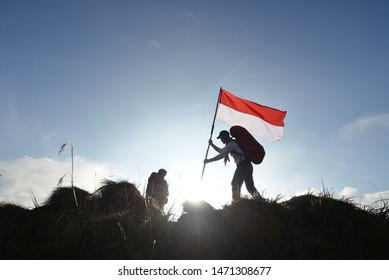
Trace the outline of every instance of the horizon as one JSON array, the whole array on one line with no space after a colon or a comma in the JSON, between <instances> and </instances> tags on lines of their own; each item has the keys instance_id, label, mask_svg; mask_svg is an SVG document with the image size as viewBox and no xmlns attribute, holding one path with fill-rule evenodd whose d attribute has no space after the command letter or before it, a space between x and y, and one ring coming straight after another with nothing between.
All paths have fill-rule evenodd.
<instances>
[{"instance_id":1,"label":"horizon","mask_svg":"<svg viewBox=\"0 0 389 280\"><path fill-rule=\"evenodd\" d=\"M203 182L198 175L198 180L192 181L197 176L186 176L187 172L182 172L178 178L167 179L170 193L168 202L164 208L165 214L172 215L173 220L182 215L182 206L185 201L197 202L204 201L208 203L216 209L221 209L232 202L231 195L227 192L220 194L217 190L226 186L221 186L217 189L212 189L218 181L213 178L205 178ZM348 200L358 207L363 208L367 206L375 208L381 208L387 199L384 192L379 191L363 196L355 195L358 190L351 188L346 188L340 193L335 193L333 188L327 188L323 179L321 189L311 188L307 188L299 193L289 194L285 194L273 192L269 196L269 190L261 189L260 193L265 199L281 202L286 201L294 197L308 194L312 194L318 196L325 194L330 195L335 199ZM0 202L15 204L31 209L43 205L49 199L51 194L58 188L63 187L71 188L71 176L70 171L71 167L71 159L67 158L63 161L54 161L48 158L44 158L37 161L47 161L59 167L58 170L69 169L61 178L57 178L57 183L54 187L44 188L34 187L39 190L45 190L45 192L39 193L34 193L33 188L23 188L25 192L19 191L19 201L5 200ZM140 192L142 196L146 196L147 177L139 170L137 170L139 178L143 178L140 183L136 181L113 174L109 176L97 178L96 173L94 178L88 184L84 184L88 181L81 181L84 185L93 186L93 188L81 185L74 181L74 186L92 194L102 186L107 179L114 182L126 181L135 185ZM77 173L77 164L85 164L84 168L92 172L85 159L79 156L74 156L75 167L74 169ZM251 199L243 183L241 197ZM235 168L234 163L230 163L229 172L233 173ZM207 199L203 197L205 192L211 192ZM26 160L36 162L36 159L25 157ZM199 175L198 172L191 172L191 174ZM83 180L87 180L85 176L81 176ZM229 166L223 166L225 169ZM80 177L79 174L75 178ZM54 180L54 176L50 177ZM61 179L65 179L60 183ZM38 205L34 204L38 201Z\"/></svg>"}]
</instances>

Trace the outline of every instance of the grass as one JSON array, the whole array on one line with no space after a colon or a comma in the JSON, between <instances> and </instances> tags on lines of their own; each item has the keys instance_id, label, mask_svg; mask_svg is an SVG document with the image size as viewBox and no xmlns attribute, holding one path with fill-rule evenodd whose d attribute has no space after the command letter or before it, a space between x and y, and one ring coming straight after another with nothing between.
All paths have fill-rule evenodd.
<instances>
[{"instance_id":1,"label":"grass","mask_svg":"<svg viewBox=\"0 0 389 280\"><path fill-rule=\"evenodd\" d=\"M76 187L57 187L42 206L35 204L35 208L30 210L20 205L2 202L0 206L0 259L202 259L389 259L389 244L388 201L383 200L369 207L359 207L345 199L335 199L331 193L323 188L323 193L316 195L309 193L283 201L278 197L272 200L259 200L243 198L238 202L226 205L218 211L206 202L195 203L187 202L183 205L183 214L176 220L172 220L169 213L164 214L151 203L147 203L135 185L123 180L117 182L106 180L96 192L90 193Z\"/></svg>"}]
</instances>

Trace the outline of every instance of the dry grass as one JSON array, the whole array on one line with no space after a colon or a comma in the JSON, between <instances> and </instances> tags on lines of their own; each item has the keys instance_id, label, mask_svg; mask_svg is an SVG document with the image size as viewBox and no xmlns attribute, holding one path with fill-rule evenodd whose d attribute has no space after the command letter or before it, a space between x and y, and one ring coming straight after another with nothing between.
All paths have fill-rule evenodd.
<instances>
[{"instance_id":1,"label":"dry grass","mask_svg":"<svg viewBox=\"0 0 389 280\"><path fill-rule=\"evenodd\" d=\"M147 203L136 187L127 181L104 181L101 187L94 193L89 193L76 187L63 187L55 189L45 203L30 210L20 205L5 203L0 203L0 258L5 259L389 259L389 243L388 202L384 201L367 208L358 207L347 200L336 200L328 190L317 196L310 193L282 202L278 199L264 200L242 199L238 202L224 206L223 209L217 210L205 202L197 203L186 202L183 208L185 213L176 221L169 220L169 214L164 214L151 203Z\"/></svg>"}]
</instances>

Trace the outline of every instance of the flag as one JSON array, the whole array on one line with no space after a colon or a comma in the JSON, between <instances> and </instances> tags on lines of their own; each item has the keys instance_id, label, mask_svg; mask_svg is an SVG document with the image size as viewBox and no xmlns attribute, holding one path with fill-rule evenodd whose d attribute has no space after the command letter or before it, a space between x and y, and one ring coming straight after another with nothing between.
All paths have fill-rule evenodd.
<instances>
[{"instance_id":1,"label":"flag","mask_svg":"<svg viewBox=\"0 0 389 280\"><path fill-rule=\"evenodd\" d=\"M221 88L217 112L216 119L232 126L235 125L239 125L244 127L253 134L261 137L270 141L276 141L284 138L284 119L286 116L286 111L280 111L280 110L265 106L238 97Z\"/></svg>"},{"instance_id":2,"label":"flag","mask_svg":"<svg viewBox=\"0 0 389 280\"><path fill-rule=\"evenodd\" d=\"M62 151L63 153L65 146L68 144L66 143L64 144L62 144L58 153L58 157L61 153Z\"/></svg>"}]
</instances>

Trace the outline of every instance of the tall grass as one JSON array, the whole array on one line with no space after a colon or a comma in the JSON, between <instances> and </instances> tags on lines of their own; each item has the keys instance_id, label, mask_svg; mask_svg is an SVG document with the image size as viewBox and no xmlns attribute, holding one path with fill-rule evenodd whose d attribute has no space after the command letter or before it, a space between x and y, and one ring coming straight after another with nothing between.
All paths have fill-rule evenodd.
<instances>
[{"instance_id":1,"label":"tall grass","mask_svg":"<svg viewBox=\"0 0 389 280\"><path fill-rule=\"evenodd\" d=\"M205 202L186 202L183 206L183 214L176 220L171 220L169 211L165 213L146 201L135 185L125 181L113 181L107 180L102 182L102 186L92 193L87 192L74 186L56 188L44 203L30 210L20 205L9 203L0 203L0 258L5 259L387 259L389 255L389 240L388 205L386 200L379 205L373 205L369 208L359 207L347 200L335 199L332 193L326 191L318 195L310 193L292 198L287 201L243 198L238 202L226 205L218 210ZM78 199L78 206L74 202L74 192Z\"/></svg>"}]
</instances>

